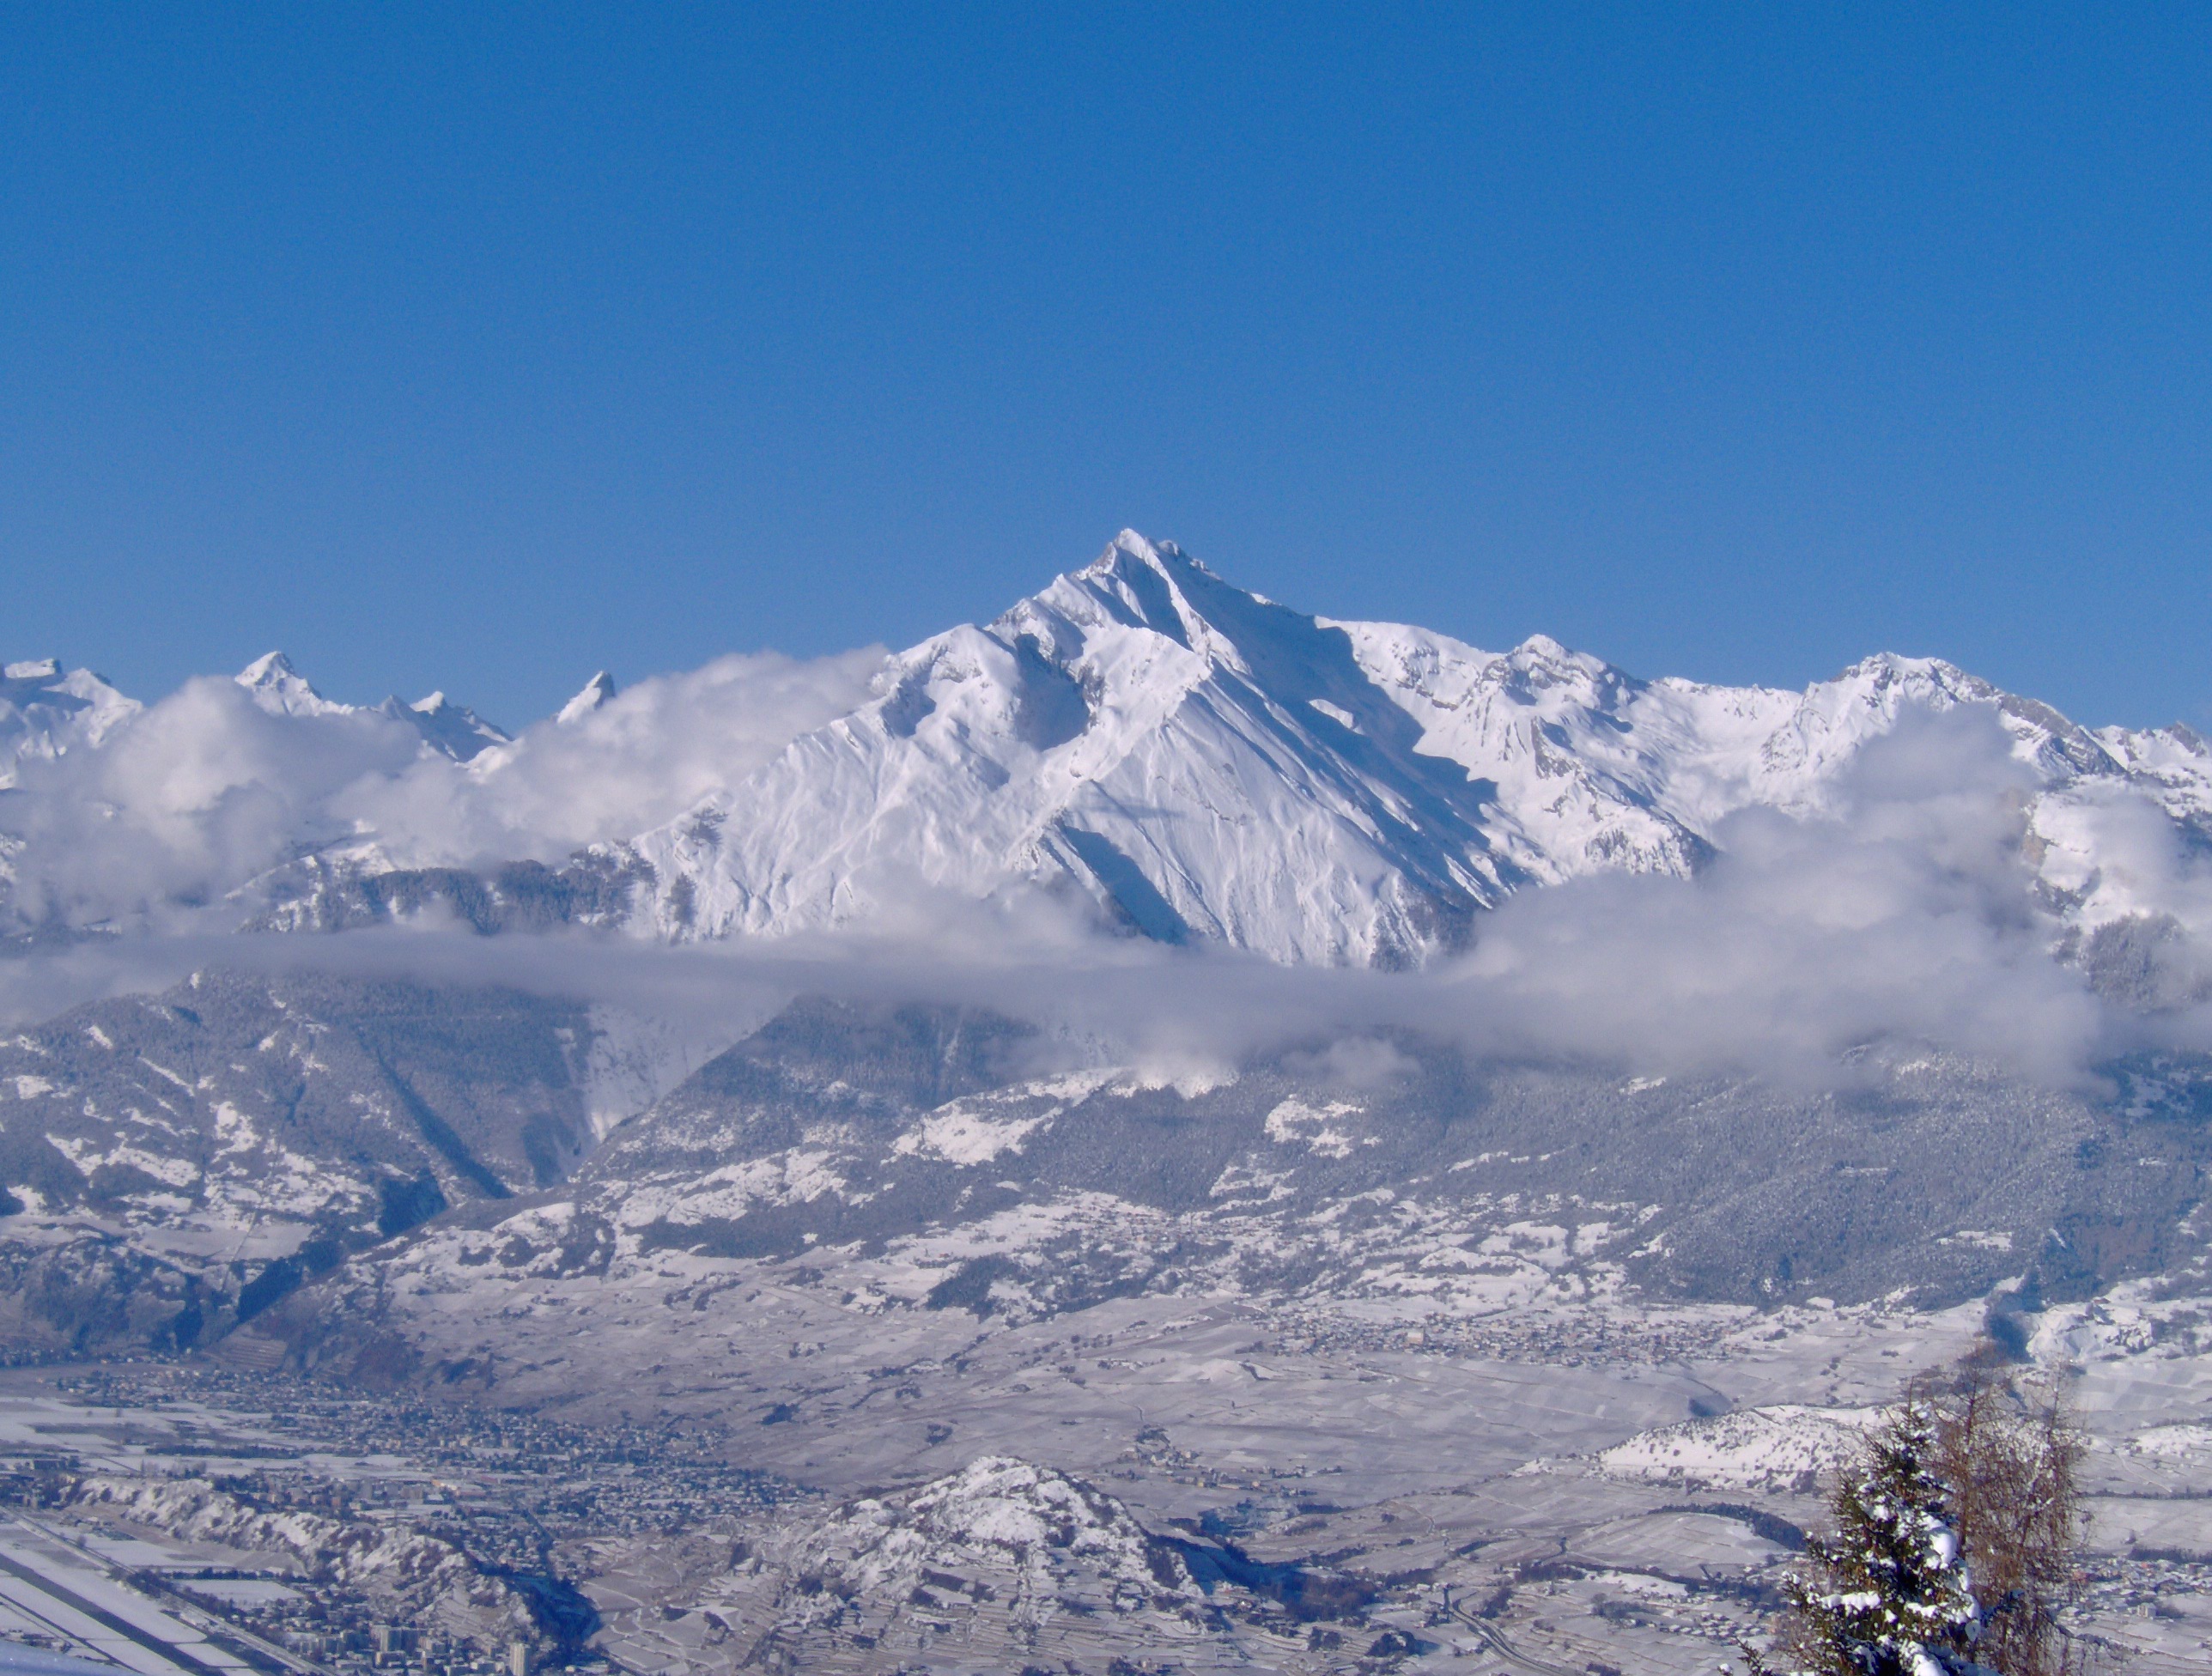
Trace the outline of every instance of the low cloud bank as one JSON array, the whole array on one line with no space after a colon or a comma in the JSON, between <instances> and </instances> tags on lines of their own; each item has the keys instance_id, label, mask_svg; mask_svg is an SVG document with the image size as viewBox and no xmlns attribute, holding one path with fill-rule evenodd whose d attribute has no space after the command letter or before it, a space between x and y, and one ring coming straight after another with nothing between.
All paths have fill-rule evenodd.
<instances>
[{"instance_id":1,"label":"low cloud bank","mask_svg":"<svg viewBox=\"0 0 2212 1676\"><path fill-rule=\"evenodd\" d=\"M49 1015L70 1000L175 982L197 968L326 970L360 976L502 985L605 1003L732 1038L797 994L965 1003L1038 1020L1073 1052L1103 1052L1169 1072L1226 1067L1257 1052L1291 1048L1347 1084L1395 1074L1388 1032L1411 1029L1486 1055L1590 1060L1644 1074L1742 1071L1801 1083L1848 1078L1852 1049L1887 1039L1971 1054L2044 1083L2082 1084L2112 1056L2144 1048L2212 1050L2212 961L2206 960L2206 865L2144 823L2132 865L2162 877L2184 914L2118 922L2085 939L2069 932L2030 865L2029 783L1990 716L1957 712L1912 721L1868 750L1828 817L1804 821L1756 811L1728 824L1717 861L1695 879L1602 876L1522 895L1484 920L1472 952L1419 974L1289 969L1242 956L1107 938L1045 894L982 904L916 893L870 931L677 948L611 937L491 938L422 926L329 936L137 938L0 964L0 1010L16 1021ZM2096 817L2135 823L2117 803Z\"/></svg>"},{"instance_id":2,"label":"low cloud bank","mask_svg":"<svg viewBox=\"0 0 2212 1676\"><path fill-rule=\"evenodd\" d=\"M1696 878L1599 876L1521 895L1481 920L1472 951L1416 974L1287 969L1220 951L1176 950L1103 935L1069 902L1039 890L976 903L915 888L863 930L676 949L621 937L481 937L428 925L335 936L120 935L0 964L0 1016L26 1023L94 996L165 987L198 969L296 969L517 987L600 1001L712 1034L717 1021L756 1021L798 993L969 1003L1039 1020L1060 1040L1164 1067L1224 1067L1257 1052L1292 1048L1346 1081L1390 1075L1387 1031L1410 1029L1488 1055L1589 1060L1644 1073L1745 1071L1797 1081L1838 1078L1859 1045L1909 1040L1972 1054L2048 1084L2082 1083L2113 1055L2144 1047L2212 1050L2212 868L2163 811L2124 786L2043 805L1993 714L1972 707L1908 718L1867 749L1821 817L1744 812L1714 834L1719 857ZM672 815L855 701L878 665L867 652L816 663L738 658L631 689L579 721L532 728L513 749L466 768L422 757L408 729L371 714L306 719L267 716L230 682L195 681L100 750L34 767L15 865L21 892L78 923L174 896L206 898L276 859L298 836L390 825L419 835L409 863L559 853ZM2083 915L2117 891L2129 914Z\"/></svg>"},{"instance_id":3,"label":"low cloud bank","mask_svg":"<svg viewBox=\"0 0 2212 1676\"><path fill-rule=\"evenodd\" d=\"M1805 821L1755 810L1732 817L1714 835L1720 857L1693 881L1599 877L1515 899L1450 979L1505 1041L1680 1068L1739 1062L1804 1075L1864 1041L1911 1037L1996 1060L2044 1080L2075 1077L2115 1041L2115 1022L2079 970L2057 957L2067 941L2028 862L2030 780L1990 712L1967 709L1906 717L1894 733L1870 745L1838 789L1834 813Z\"/></svg>"},{"instance_id":4,"label":"low cloud bank","mask_svg":"<svg viewBox=\"0 0 2212 1676\"><path fill-rule=\"evenodd\" d=\"M420 737L406 725L372 712L307 716L267 714L233 680L202 677L134 718L99 748L22 763L18 788L0 795L0 858L14 880L9 907L27 925L77 926L146 922L179 902L188 907L214 900L308 843L331 842L351 831L331 805L362 780L405 774L420 754Z\"/></svg>"}]
</instances>

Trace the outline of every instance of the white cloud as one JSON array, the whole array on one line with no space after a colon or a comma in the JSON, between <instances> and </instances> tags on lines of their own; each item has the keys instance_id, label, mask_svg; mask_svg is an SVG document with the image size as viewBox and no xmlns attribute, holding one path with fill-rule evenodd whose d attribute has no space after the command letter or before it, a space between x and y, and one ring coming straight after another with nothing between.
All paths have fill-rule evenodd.
<instances>
[{"instance_id":1,"label":"white cloud","mask_svg":"<svg viewBox=\"0 0 2212 1676\"><path fill-rule=\"evenodd\" d=\"M140 926L185 918L302 851L336 843L374 843L392 865L465 865L497 859L557 860L589 842L629 835L674 817L709 792L736 782L792 739L857 705L884 653L870 648L808 662L767 653L722 658L698 671L646 680L568 724L548 720L464 765L426 748L416 730L370 710L272 714L230 679L198 678L114 729L100 746L22 764L20 790L0 794L0 858L12 878L15 916L31 925Z\"/></svg>"},{"instance_id":2,"label":"white cloud","mask_svg":"<svg viewBox=\"0 0 2212 1676\"><path fill-rule=\"evenodd\" d=\"M1516 899L1486 927L1475 952L1451 978L1498 1037L1563 1052L1595 1053L1660 1069L1749 1062L1771 1071L1812 1072L1860 1042L1910 1035L1999 1059L2033 1075L2063 1078L2087 1064L2107 1034L2105 1017L2078 974L2051 957L2062 927L2039 907L2024 847L2027 784L1993 717L1978 708L1905 720L1893 736L1870 744L1832 815L1798 821L1758 811L1735 817L1716 835L1720 857L1693 881L1596 877Z\"/></svg>"},{"instance_id":3,"label":"white cloud","mask_svg":"<svg viewBox=\"0 0 2212 1676\"><path fill-rule=\"evenodd\" d=\"M1798 1080L1836 1078L1857 1045L1906 1038L1976 1054L2047 1082L2081 1082L2105 1057L2138 1045L2212 1046L2212 1008L2181 999L2149 1015L2099 993L2077 965L2033 870L2028 781L1991 715L1972 708L1909 720L1869 748L1830 813L1804 820L1755 811L1719 832L1720 858L1694 879L1602 875L1521 895L1482 920L1471 953L1419 974L1288 969L1245 956L1099 936L1070 902L1023 890L980 903L915 887L866 929L676 950L619 937L483 938L422 928L323 937L154 938L0 965L0 1014L48 1015L71 999L167 982L198 965L321 968L556 992L674 1017L758 1017L798 993L969 1003L1039 1020L1057 1040L1099 1043L1136 1064L1224 1063L1263 1049L1299 1050L1348 1086L1399 1074L1387 1033L1401 1029L1456 1041L1478 1054L1592 1060L1642 1073L1741 1070ZM480 776L416 760L370 718L343 718L350 777L300 780L300 737L218 683L197 683L149 713L120 751L50 767L85 776L80 818L38 836L39 887L73 902L127 875L139 891L202 884L262 865L287 835L418 797L447 825L449 853L514 853L506 833L557 847L641 825L749 767L866 680L872 653L816 665L745 659L635 689L574 731L533 728L500 766ZM2205 887L2203 864L2117 804L2094 817L2138 835L2114 861L2187 902ZM2176 920L2145 945L2158 970L2209 971L2201 927Z\"/></svg>"},{"instance_id":4,"label":"white cloud","mask_svg":"<svg viewBox=\"0 0 2212 1676\"><path fill-rule=\"evenodd\" d=\"M198 678L118 728L99 748L22 763L19 786L0 807L0 821L19 844L9 857L16 914L33 924L96 925L135 920L169 902L205 902L285 857L301 844L327 841L347 829L330 805L334 796L365 776L402 774L421 750L419 735L404 725L371 712L306 716L271 715L230 679Z\"/></svg>"},{"instance_id":5,"label":"white cloud","mask_svg":"<svg viewBox=\"0 0 2212 1676\"><path fill-rule=\"evenodd\" d=\"M726 656L693 671L646 679L569 722L550 720L526 730L512 745L485 752L464 768L427 756L397 776L363 779L332 801L334 811L383 837L386 852L400 865L465 865L521 859L556 861L590 843L629 836L673 818L713 792L735 785L794 738L856 707L887 653L872 647L807 662L769 653Z\"/></svg>"}]
</instances>

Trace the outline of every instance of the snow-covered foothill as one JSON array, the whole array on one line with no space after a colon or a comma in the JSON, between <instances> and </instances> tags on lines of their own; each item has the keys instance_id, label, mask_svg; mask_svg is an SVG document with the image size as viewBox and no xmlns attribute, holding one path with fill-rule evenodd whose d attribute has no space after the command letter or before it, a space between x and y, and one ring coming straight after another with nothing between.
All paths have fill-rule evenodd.
<instances>
[{"instance_id":1,"label":"snow-covered foothill","mask_svg":"<svg viewBox=\"0 0 2212 1676\"><path fill-rule=\"evenodd\" d=\"M1209 1669L1236 1645L1203 1611L1205 1597L1175 1548L1148 1533L1119 1501L1065 1473L1007 1455L988 1455L910 1491L860 1498L825 1516L809 1518L702 1596L700 1606L726 1622L744 1624L756 1661L769 1649L833 1666L860 1655L867 1668L888 1668L887 1658L926 1655L934 1666L956 1651L964 1667L1012 1668L1044 1660L1090 1666L1110 1646L1140 1646L1154 1655L1173 1650Z\"/></svg>"},{"instance_id":2,"label":"snow-covered foothill","mask_svg":"<svg viewBox=\"0 0 2212 1676\"><path fill-rule=\"evenodd\" d=\"M502 1649L513 1639L536 1645L542 1639L526 1595L450 1542L402 1526L334 1518L303 1509L260 1507L203 1479L144 1479L88 1473L70 1483L67 1503L74 1512L251 1553L283 1555L302 1573L337 1579L373 1598L393 1602L448 1633Z\"/></svg>"},{"instance_id":3,"label":"snow-covered foothill","mask_svg":"<svg viewBox=\"0 0 2212 1676\"><path fill-rule=\"evenodd\" d=\"M1765 1406L1688 1421L1641 1434L1600 1454L1597 1462L1607 1475L1634 1481L1677 1483L1711 1490L1807 1494L1859 1456L1869 1430L1882 1421L1880 1411L1865 1409L1830 1410L1791 1404Z\"/></svg>"}]
</instances>

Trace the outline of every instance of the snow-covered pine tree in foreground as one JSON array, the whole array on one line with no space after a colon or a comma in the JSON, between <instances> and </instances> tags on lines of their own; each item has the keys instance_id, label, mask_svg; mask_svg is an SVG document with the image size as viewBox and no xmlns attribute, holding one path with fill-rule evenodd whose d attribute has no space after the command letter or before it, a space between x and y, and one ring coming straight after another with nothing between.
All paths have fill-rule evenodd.
<instances>
[{"instance_id":1,"label":"snow-covered pine tree in foreground","mask_svg":"<svg viewBox=\"0 0 2212 1676\"><path fill-rule=\"evenodd\" d=\"M1975 1676L1987 1670L1972 1655L1981 1625L1960 1536L1952 1521L1947 1488L1935 1470L1939 1450L1936 1418L1925 1405L1909 1402L1871 1439L1865 1464L1841 1479L1834 1497L1837 1534L1808 1544L1808 1576L1790 1586L1794 1620L1789 1665L1812 1676ZM1774 1668L1751 1655L1753 1676Z\"/></svg>"}]
</instances>

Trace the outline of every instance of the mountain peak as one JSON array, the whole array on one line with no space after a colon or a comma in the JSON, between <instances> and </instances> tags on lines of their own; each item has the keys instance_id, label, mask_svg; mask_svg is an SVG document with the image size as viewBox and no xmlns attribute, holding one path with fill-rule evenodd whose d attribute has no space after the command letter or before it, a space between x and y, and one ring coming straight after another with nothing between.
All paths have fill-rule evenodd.
<instances>
[{"instance_id":1,"label":"mountain peak","mask_svg":"<svg viewBox=\"0 0 2212 1676\"><path fill-rule=\"evenodd\" d=\"M65 671L58 657L13 661L0 665L0 791L17 785L20 767L26 759L53 759L81 747L97 746L108 733L143 708L88 668ZM0 896L4 896L7 881L4 861L0 861Z\"/></svg>"},{"instance_id":2,"label":"mountain peak","mask_svg":"<svg viewBox=\"0 0 2212 1676\"><path fill-rule=\"evenodd\" d=\"M1133 529L1123 529L1091 564L1074 574L1081 580L1129 580L1139 573L1148 573L1174 585L1188 579L1200 579L1226 586L1218 574L1170 540L1155 541Z\"/></svg>"},{"instance_id":3,"label":"mountain peak","mask_svg":"<svg viewBox=\"0 0 2212 1676\"><path fill-rule=\"evenodd\" d=\"M1914 679L1933 680L1948 684L1969 682L1983 684L1953 664L1941 659L1881 652L1862 658L1840 672L1838 681L1860 680L1885 683Z\"/></svg>"},{"instance_id":4,"label":"mountain peak","mask_svg":"<svg viewBox=\"0 0 2212 1676\"><path fill-rule=\"evenodd\" d=\"M564 704L555 718L557 725L573 725L605 706L617 695L617 683L610 672L603 670L594 674L583 688Z\"/></svg>"},{"instance_id":5,"label":"mountain peak","mask_svg":"<svg viewBox=\"0 0 2212 1676\"><path fill-rule=\"evenodd\" d=\"M349 713L352 707L328 700L300 673L283 652L272 651L254 660L234 677L237 684L246 689L258 707L272 714L318 715Z\"/></svg>"},{"instance_id":6,"label":"mountain peak","mask_svg":"<svg viewBox=\"0 0 2212 1676\"><path fill-rule=\"evenodd\" d=\"M1540 633L1528 635L1514 650L1513 655L1527 661L1542 660L1561 662L1574 660L1578 656L1563 644L1547 635Z\"/></svg>"},{"instance_id":7,"label":"mountain peak","mask_svg":"<svg viewBox=\"0 0 2212 1676\"><path fill-rule=\"evenodd\" d=\"M1085 575L1111 574L1127 563L1134 563L1163 571L1168 560L1182 556L1173 542L1155 543L1137 530L1124 527L1092 563L1079 574Z\"/></svg>"},{"instance_id":8,"label":"mountain peak","mask_svg":"<svg viewBox=\"0 0 2212 1676\"><path fill-rule=\"evenodd\" d=\"M273 650L250 662L235 677L239 684L251 688L264 687L279 683L287 678L297 678L297 671L286 653L280 650Z\"/></svg>"},{"instance_id":9,"label":"mountain peak","mask_svg":"<svg viewBox=\"0 0 2212 1676\"><path fill-rule=\"evenodd\" d=\"M259 708L272 715L307 718L377 715L408 725L429 749L459 762L467 762L490 746L511 743L510 736L438 690L413 703L392 696L373 707L362 707L327 699L301 674L282 651L271 651L252 663L234 678Z\"/></svg>"},{"instance_id":10,"label":"mountain peak","mask_svg":"<svg viewBox=\"0 0 2212 1676\"><path fill-rule=\"evenodd\" d=\"M1000 624L1026 632L1036 630L1040 619L1060 616L1084 623L1107 617L1127 627L1150 629L1216 663L1238 666L1237 635L1228 626L1252 607L1268 607L1272 602L1234 586L1169 540L1155 542L1133 529L1124 529L1091 564L1067 575L1000 617Z\"/></svg>"},{"instance_id":11,"label":"mountain peak","mask_svg":"<svg viewBox=\"0 0 2212 1676\"><path fill-rule=\"evenodd\" d=\"M375 708L378 714L412 726L428 747L457 762L467 762L489 748L512 743L511 736L477 715L473 710L452 701L442 691L436 691L412 704L391 696Z\"/></svg>"}]
</instances>

